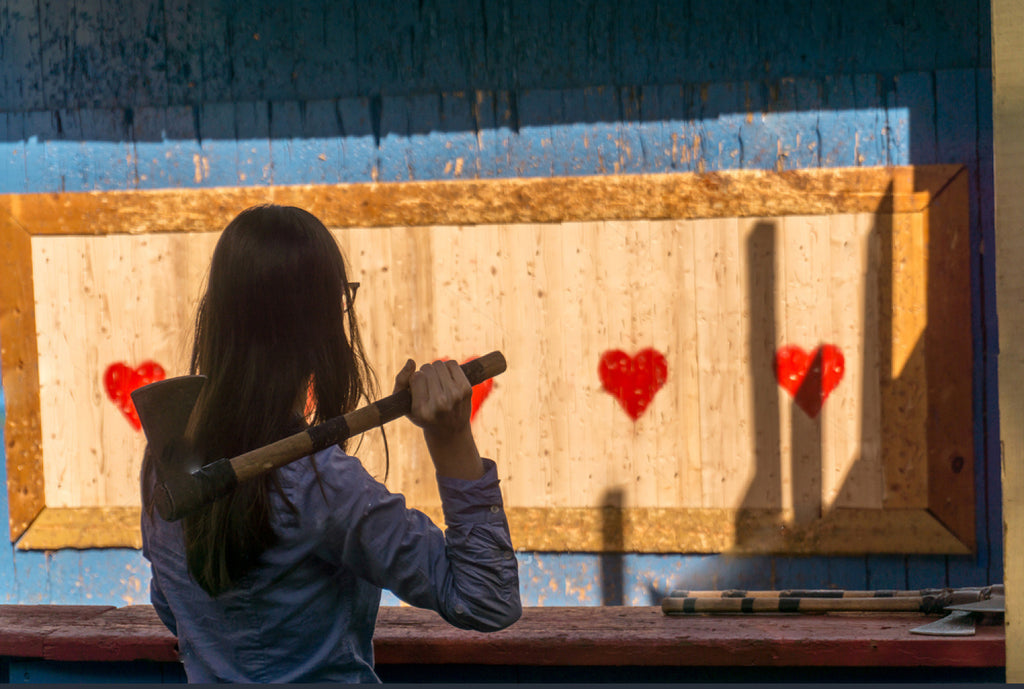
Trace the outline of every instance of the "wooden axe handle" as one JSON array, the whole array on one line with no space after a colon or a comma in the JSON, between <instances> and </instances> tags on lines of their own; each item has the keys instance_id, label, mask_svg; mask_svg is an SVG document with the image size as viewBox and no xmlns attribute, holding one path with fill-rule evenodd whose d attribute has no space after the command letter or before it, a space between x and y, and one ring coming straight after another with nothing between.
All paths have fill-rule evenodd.
<instances>
[{"instance_id":1,"label":"wooden axe handle","mask_svg":"<svg viewBox=\"0 0 1024 689\"><path fill-rule=\"evenodd\" d=\"M411 393L407 388L366 406L275 442L234 457L217 460L186 476L157 485L155 500L158 511L165 520L174 521L229 492L239 482L252 478L341 442L350 437L366 431L408 414L411 409ZM505 371L507 364L501 352L495 351L461 365L471 385L476 385Z\"/></svg>"},{"instance_id":2,"label":"wooden axe handle","mask_svg":"<svg viewBox=\"0 0 1024 689\"><path fill-rule=\"evenodd\" d=\"M662 609L665 614L716 613L801 612L806 613L839 611L882 612L900 611L905 612L923 612L927 602L924 598L907 596L887 598L691 598L667 598L662 601Z\"/></svg>"},{"instance_id":3,"label":"wooden axe handle","mask_svg":"<svg viewBox=\"0 0 1024 689\"><path fill-rule=\"evenodd\" d=\"M348 438L384 424L408 414L411 409L411 393L407 388L342 416L337 417L271 444L232 458L230 462L239 481L245 480L341 442ZM461 365L463 370L471 385L476 385L503 372L506 368L505 360L501 352L494 352Z\"/></svg>"},{"instance_id":4,"label":"wooden axe handle","mask_svg":"<svg viewBox=\"0 0 1024 689\"><path fill-rule=\"evenodd\" d=\"M696 595L717 593L708 591L677 591L662 600L662 610L667 614L703 613L800 612L858 611L867 612L886 612L911 611L931 614L943 612L947 606L974 603L992 597L996 591L1003 592L1003 587L998 585L983 588L941 589L923 589L919 591L802 591L757 591L716 592L720 594L747 594L742 596L726 595L717 597ZM680 596L675 593L690 594Z\"/></svg>"}]
</instances>

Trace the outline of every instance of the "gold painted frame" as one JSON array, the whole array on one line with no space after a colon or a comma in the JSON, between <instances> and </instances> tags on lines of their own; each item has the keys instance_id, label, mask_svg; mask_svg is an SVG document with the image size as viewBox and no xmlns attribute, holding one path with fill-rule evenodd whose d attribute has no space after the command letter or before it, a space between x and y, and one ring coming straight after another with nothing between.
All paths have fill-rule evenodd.
<instances>
[{"instance_id":1,"label":"gold painted frame","mask_svg":"<svg viewBox=\"0 0 1024 689\"><path fill-rule=\"evenodd\" d=\"M891 217L892 232L883 249L892 268L879 288L883 298L922 309L927 323L919 342L900 342L899 313L894 308L883 346L909 351L918 363L897 379L881 374L885 486L916 486L898 502L881 509L833 509L820 520L798 527L781 511L662 508L510 508L509 517L516 547L526 550L828 554L900 553L967 554L975 548L975 527L967 172L961 165L591 177L13 195L0 196L0 363L6 406L5 441L11 538L20 549L139 547L138 508L54 508L45 506L31 240L37 235L196 232L222 227L242 208L270 201L307 208L331 227L368 227L773 216L870 212ZM908 442L903 409L916 407L917 430Z\"/></svg>"}]
</instances>

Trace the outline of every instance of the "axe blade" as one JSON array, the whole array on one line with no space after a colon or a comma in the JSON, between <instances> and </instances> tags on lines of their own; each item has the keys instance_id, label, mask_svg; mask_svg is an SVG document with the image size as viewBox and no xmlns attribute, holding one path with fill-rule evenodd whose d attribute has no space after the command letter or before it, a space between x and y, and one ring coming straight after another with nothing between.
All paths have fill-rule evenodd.
<instances>
[{"instance_id":1,"label":"axe blade","mask_svg":"<svg viewBox=\"0 0 1024 689\"><path fill-rule=\"evenodd\" d=\"M161 380L136 389L131 395L151 453L156 457L160 457L171 444L183 438L191 415L201 390L206 380L206 376L190 375Z\"/></svg>"},{"instance_id":2,"label":"axe blade","mask_svg":"<svg viewBox=\"0 0 1024 689\"><path fill-rule=\"evenodd\" d=\"M976 614L968 611L955 610L940 620L911 629L909 633L936 636L970 636L975 634L976 620Z\"/></svg>"}]
</instances>

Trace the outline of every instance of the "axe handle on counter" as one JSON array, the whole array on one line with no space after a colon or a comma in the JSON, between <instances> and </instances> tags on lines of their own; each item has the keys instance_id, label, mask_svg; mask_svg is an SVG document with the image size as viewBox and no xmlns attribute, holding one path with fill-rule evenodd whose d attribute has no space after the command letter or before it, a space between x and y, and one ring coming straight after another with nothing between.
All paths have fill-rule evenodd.
<instances>
[{"instance_id":1,"label":"axe handle on counter","mask_svg":"<svg viewBox=\"0 0 1024 689\"><path fill-rule=\"evenodd\" d=\"M667 598L661 603L664 614L739 613L800 612L804 613L846 611L869 612L895 611L918 612L922 607L922 599L917 597L872 598L775 598Z\"/></svg>"},{"instance_id":2,"label":"axe handle on counter","mask_svg":"<svg viewBox=\"0 0 1024 689\"><path fill-rule=\"evenodd\" d=\"M755 590L730 589L720 590L693 590L675 589L669 593L668 598L823 598L831 599L844 598L877 598L943 596L951 597L958 602L971 602L1005 595L1005 588L1001 583L979 587L935 588L912 590L881 589L873 590L813 589Z\"/></svg>"},{"instance_id":3,"label":"axe handle on counter","mask_svg":"<svg viewBox=\"0 0 1024 689\"><path fill-rule=\"evenodd\" d=\"M254 477L324 449L366 431L408 414L411 409L411 393L407 388L368 405L267 445L231 458L219 459L177 480L167 481L158 486L154 497L158 511L165 520L174 521L226 494L238 483ZM471 385L476 385L505 371L506 362L502 353L496 351L461 365Z\"/></svg>"},{"instance_id":4,"label":"axe handle on counter","mask_svg":"<svg viewBox=\"0 0 1024 689\"><path fill-rule=\"evenodd\" d=\"M860 595L829 597L822 596L820 591L807 591L811 596L799 596L797 591L767 592L745 592L769 594L761 596L726 597L670 596L663 599L661 608L665 614L718 613L797 612L806 613L837 612L920 612L928 614L942 613L947 606L974 603L988 598L997 590L1002 593L1002 585L990 587L961 589L929 589L916 592L846 592Z\"/></svg>"}]
</instances>

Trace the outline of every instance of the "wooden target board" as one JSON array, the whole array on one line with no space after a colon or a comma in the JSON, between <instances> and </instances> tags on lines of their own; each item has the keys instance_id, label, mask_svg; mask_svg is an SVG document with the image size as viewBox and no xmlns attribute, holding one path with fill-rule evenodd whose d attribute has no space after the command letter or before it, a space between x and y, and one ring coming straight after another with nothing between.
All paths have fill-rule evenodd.
<instances>
[{"instance_id":1,"label":"wooden target board","mask_svg":"<svg viewBox=\"0 0 1024 689\"><path fill-rule=\"evenodd\" d=\"M138 546L138 472L144 441L126 395L148 380L185 373L195 305L218 233L239 210L271 201L307 208L333 229L360 289L357 310L364 339L384 392L405 359L466 358L501 349L510 363L507 373L475 391L473 425L482 451L498 460L515 545L524 550L837 554L868 553L967 553L974 547L973 447L967 178L962 166L761 172L34 195L0 197L0 260L6 272L0 294L0 338L7 416L5 432L12 533L20 548ZM386 483L442 524L432 467L417 430L404 419L386 427L391 459ZM383 441L378 430L350 443L372 474L384 479Z\"/></svg>"}]
</instances>

